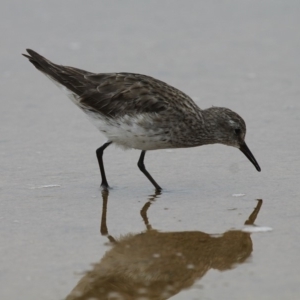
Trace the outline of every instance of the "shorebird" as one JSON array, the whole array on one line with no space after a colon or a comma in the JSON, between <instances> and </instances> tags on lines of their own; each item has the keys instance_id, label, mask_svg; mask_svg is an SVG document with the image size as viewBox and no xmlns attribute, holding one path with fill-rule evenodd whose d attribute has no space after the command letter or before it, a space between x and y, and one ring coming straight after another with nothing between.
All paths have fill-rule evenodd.
<instances>
[{"instance_id":1,"label":"shorebird","mask_svg":"<svg viewBox=\"0 0 300 300\"><path fill-rule=\"evenodd\" d=\"M57 84L65 88L71 100L84 111L92 122L108 139L96 152L102 179L101 186L105 189L109 188L102 159L104 150L113 143L124 148L132 148L141 150L138 167L158 191L162 189L145 168L144 161L146 151L160 149L192 147L218 143L235 147L242 151L255 167L257 171L261 171L260 167L253 155L245 143L246 127L245 121L236 113L225 107L211 107L202 111L189 96L164 82L149 76L131 73L94 73L72 67L59 65L53 63L31 49L27 49L28 54L23 54L34 66Z\"/></svg>"}]
</instances>

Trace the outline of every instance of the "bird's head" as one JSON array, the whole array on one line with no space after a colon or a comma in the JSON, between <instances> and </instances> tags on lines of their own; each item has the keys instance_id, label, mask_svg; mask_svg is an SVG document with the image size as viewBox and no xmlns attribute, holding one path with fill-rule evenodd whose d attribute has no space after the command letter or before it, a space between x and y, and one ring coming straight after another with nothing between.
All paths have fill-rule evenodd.
<instances>
[{"instance_id":1,"label":"bird's head","mask_svg":"<svg viewBox=\"0 0 300 300\"><path fill-rule=\"evenodd\" d=\"M220 107L212 107L205 110L206 119L207 123L207 127L213 137L214 143L219 143L235 147L242 151L245 155L252 163L258 171L261 171L260 167L245 142L246 130L246 125L244 120L236 113L229 109Z\"/></svg>"}]
</instances>

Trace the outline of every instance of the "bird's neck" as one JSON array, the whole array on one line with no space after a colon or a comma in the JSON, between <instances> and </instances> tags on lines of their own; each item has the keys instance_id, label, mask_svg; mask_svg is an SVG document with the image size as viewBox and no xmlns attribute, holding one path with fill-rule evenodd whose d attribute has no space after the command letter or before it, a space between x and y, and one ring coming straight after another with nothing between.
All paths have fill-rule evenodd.
<instances>
[{"instance_id":1,"label":"bird's neck","mask_svg":"<svg viewBox=\"0 0 300 300\"><path fill-rule=\"evenodd\" d=\"M202 113L203 121L202 127L200 130L202 137L203 135L203 140L205 140L205 144L209 144L222 143L223 139L227 139L224 135L220 126L220 117L223 108L219 107L212 107L201 111L203 112Z\"/></svg>"}]
</instances>

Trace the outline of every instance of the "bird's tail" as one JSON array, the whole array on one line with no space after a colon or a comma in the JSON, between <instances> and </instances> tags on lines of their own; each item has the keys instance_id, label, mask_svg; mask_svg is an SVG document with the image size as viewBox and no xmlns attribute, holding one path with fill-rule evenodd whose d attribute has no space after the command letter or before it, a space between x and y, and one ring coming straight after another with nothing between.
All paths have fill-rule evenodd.
<instances>
[{"instance_id":1,"label":"bird's tail","mask_svg":"<svg viewBox=\"0 0 300 300\"><path fill-rule=\"evenodd\" d=\"M58 65L53 63L42 56L36 52L30 49L25 49L29 54L23 54L38 70L42 72L53 80L57 83L64 86L73 93L74 93L80 96L83 94L86 87L87 81L84 76L92 74L92 73L86 71L71 67Z\"/></svg>"}]
</instances>

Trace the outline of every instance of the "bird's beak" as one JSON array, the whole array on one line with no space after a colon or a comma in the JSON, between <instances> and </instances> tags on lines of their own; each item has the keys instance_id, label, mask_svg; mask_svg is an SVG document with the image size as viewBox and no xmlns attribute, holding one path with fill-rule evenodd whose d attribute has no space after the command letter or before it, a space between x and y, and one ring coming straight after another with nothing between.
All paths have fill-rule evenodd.
<instances>
[{"instance_id":1,"label":"bird's beak","mask_svg":"<svg viewBox=\"0 0 300 300\"><path fill-rule=\"evenodd\" d=\"M261 171L261 169L253 155L248 147L245 142L244 142L239 148L252 163L259 172Z\"/></svg>"}]
</instances>

